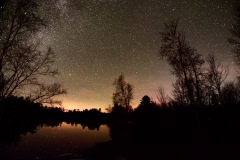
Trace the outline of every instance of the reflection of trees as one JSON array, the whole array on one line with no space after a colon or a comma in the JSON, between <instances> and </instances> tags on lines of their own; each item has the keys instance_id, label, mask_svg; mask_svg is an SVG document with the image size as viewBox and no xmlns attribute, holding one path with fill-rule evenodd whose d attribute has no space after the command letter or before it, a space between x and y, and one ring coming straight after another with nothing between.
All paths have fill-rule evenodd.
<instances>
[{"instance_id":1,"label":"reflection of trees","mask_svg":"<svg viewBox=\"0 0 240 160\"><path fill-rule=\"evenodd\" d=\"M198 153L198 148L205 153L205 148L209 148L208 143L224 143L228 144L232 143L237 144L240 142L239 134L240 134L239 124L240 120L238 115L240 112L239 108L233 108L229 109L223 108L201 108L199 112L202 128L202 141L203 147L198 145L200 140L198 133L193 112L193 108L189 107L174 106L173 108L162 108L153 102L148 96L144 96L139 105L133 112L127 113L126 110L123 114L121 108L110 114L101 113L99 109L93 109L81 111L71 111L64 113L60 108L46 108L35 104L34 110L37 110L37 114L31 111L28 107L33 107L33 104L23 99L20 104L18 99L18 112L13 116L9 110L6 115L1 114L0 128L4 130L0 133L1 139L0 141L1 147L18 142L21 138L21 136L29 132L36 132L38 126L58 126L63 121L73 125L81 124L83 128L87 128L91 130L98 130L101 124L107 124L110 134L112 141L101 144L97 151L92 151L90 156L97 156L101 155L105 159L117 159L124 156L127 159L153 159L156 157L159 159L169 159L170 154L175 159L179 158L177 153L181 153L185 159L191 159L188 155ZM10 104L14 107L14 98ZM9 105L2 108L9 109ZM34 113L31 117L29 113Z\"/></svg>"},{"instance_id":2,"label":"reflection of trees","mask_svg":"<svg viewBox=\"0 0 240 160\"><path fill-rule=\"evenodd\" d=\"M72 125L81 124L83 128L88 127L88 129L93 130L99 130L99 129L101 125L106 123L108 115L106 113L102 113L100 109L96 109L95 108L88 110L86 109L82 111L78 111L76 110L70 111L66 113L65 114L64 121Z\"/></svg>"},{"instance_id":3,"label":"reflection of trees","mask_svg":"<svg viewBox=\"0 0 240 160\"><path fill-rule=\"evenodd\" d=\"M8 144L17 143L21 136L22 135L29 133L27 132L34 133L37 131L37 127L46 125L49 126L58 126L62 120L61 119L63 115L63 110L60 108L55 108L43 107L42 105L34 103L27 99L15 97L10 97L1 101L0 102L0 126L1 130L0 135L0 145L4 146Z\"/></svg>"},{"instance_id":4,"label":"reflection of trees","mask_svg":"<svg viewBox=\"0 0 240 160\"><path fill-rule=\"evenodd\" d=\"M16 97L10 97L0 101L0 126L1 130L0 135L0 144L2 147L8 144L17 143L21 136L29 132L35 133L37 130L37 126L41 127L46 126L56 127L60 125L64 121L72 125L81 124L83 128L87 127L91 130L99 130L100 126L106 123L107 118L107 114L102 113L100 109L93 109L81 111L76 111L76 110L65 113L62 108L52 107L45 107L40 104L34 103L28 99Z\"/></svg>"},{"instance_id":5,"label":"reflection of trees","mask_svg":"<svg viewBox=\"0 0 240 160\"><path fill-rule=\"evenodd\" d=\"M85 129L85 127L88 127L89 130L95 130L99 131L100 125L102 124L81 124L82 128Z\"/></svg>"},{"instance_id":6,"label":"reflection of trees","mask_svg":"<svg viewBox=\"0 0 240 160\"><path fill-rule=\"evenodd\" d=\"M36 133L37 129L39 124L36 122L31 121L31 122L14 121L2 122L1 120L0 126L1 130L0 135L0 149L5 146L7 145L16 144L20 141L22 135L26 135L28 133Z\"/></svg>"}]
</instances>

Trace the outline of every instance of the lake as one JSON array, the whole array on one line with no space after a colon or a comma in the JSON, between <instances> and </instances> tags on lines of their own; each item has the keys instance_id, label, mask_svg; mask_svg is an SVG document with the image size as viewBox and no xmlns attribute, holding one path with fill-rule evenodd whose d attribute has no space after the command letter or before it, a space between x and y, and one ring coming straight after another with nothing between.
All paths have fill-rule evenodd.
<instances>
[{"instance_id":1,"label":"lake","mask_svg":"<svg viewBox=\"0 0 240 160\"><path fill-rule=\"evenodd\" d=\"M21 135L19 140L16 144L12 144L4 147L0 155L0 159L19 160L25 159L29 160L48 159L54 157L59 157L70 154L73 155L80 155L85 151L93 147L97 144L102 142L106 142L111 140L108 127L105 125L101 125L99 129L94 130L90 130L88 127L84 127L79 124L75 125L71 125L64 122L59 125L60 126L55 127L45 126L38 127L35 133L29 133L29 132L25 135Z\"/></svg>"}]
</instances>

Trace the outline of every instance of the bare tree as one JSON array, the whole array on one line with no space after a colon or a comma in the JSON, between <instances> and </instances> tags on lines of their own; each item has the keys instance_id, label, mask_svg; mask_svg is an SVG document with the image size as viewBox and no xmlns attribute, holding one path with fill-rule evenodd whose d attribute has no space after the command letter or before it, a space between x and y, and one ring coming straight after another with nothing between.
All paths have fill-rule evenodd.
<instances>
[{"instance_id":1,"label":"bare tree","mask_svg":"<svg viewBox=\"0 0 240 160\"><path fill-rule=\"evenodd\" d=\"M104 109L107 111L107 113L111 113L113 108L111 105L108 105L108 107Z\"/></svg>"},{"instance_id":2,"label":"bare tree","mask_svg":"<svg viewBox=\"0 0 240 160\"><path fill-rule=\"evenodd\" d=\"M46 76L55 77L58 73L58 71L52 67L54 62L55 55L51 48L50 48L45 51L39 50L41 43L39 42L35 42L32 40L40 30L46 27L46 23L41 17L38 13L38 4L33 0L11 0L1 3L0 14L0 99L6 98L13 95L17 95L21 94L21 91L27 88L34 88L39 91L39 86L43 86L39 80L40 77ZM41 87L39 93L43 93L43 89L47 90L44 92L48 92L48 96L49 100L53 96L66 93L64 89L63 91L60 86L56 87L56 84L47 86ZM41 94L37 95L34 97L41 97ZM32 95L38 91L33 91ZM51 88L55 86L54 90ZM51 90L53 93L50 94Z\"/></svg>"},{"instance_id":3,"label":"bare tree","mask_svg":"<svg viewBox=\"0 0 240 160\"><path fill-rule=\"evenodd\" d=\"M162 39L160 49L160 54L159 52L160 57L165 58L169 64L172 68L171 73L177 77L176 83L182 83L180 84L175 84L175 86L180 87L177 91L182 91L181 96L186 97L187 100L182 101L192 105L198 104L199 106L202 102L202 81L203 77L202 72L202 66L204 62L201 55L197 53L195 49L189 45L186 39L186 36L184 32L180 30L178 26L179 20L171 20L165 24L165 30L161 34ZM178 99L178 97L175 98ZM180 94L175 94L178 95Z\"/></svg>"},{"instance_id":4,"label":"bare tree","mask_svg":"<svg viewBox=\"0 0 240 160\"><path fill-rule=\"evenodd\" d=\"M126 82L123 75L121 75L116 79L114 80L113 84L115 87L115 92L113 94L113 103L114 105L118 105L124 107L129 111L131 108L130 104L133 98L133 85L130 84Z\"/></svg>"},{"instance_id":5,"label":"bare tree","mask_svg":"<svg viewBox=\"0 0 240 160\"><path fill-rule=\"evenodd\" d=\"M166 94L163 86L159 86L157 90L157 92L156 96L159 102L162 106L165 106L167 103L169 98L168 97Z\"/></svg>"},{"instance_id":6,"label":"bare tree","mask_svg":"<svg viewBox=\"0 0 240 160\"><path fill-rule=\"evenodd\" d=\"M223 86L222 91L223 92L225 93L222 96L222 102L224 105L228 105L229 106L234 105L240 102L240 95L239 97L240 93L239 86L239 80L236 84L236 82L228 82Z\"/></svg>"},{"instance_id":7,"label":"bare tree","mask_svg":"<svg viewBox=\"0 0 240 160\"><path fill-rule=\"evenodd\" d=\"M208 67L207 72L207 83L208 99L209 103L207 104L219 105L220 103L222 93L221 91L223 83L226 79L229 73L229 71L228 67L224 67L220 62L216 60L216 58L214 54L209 54L207 58Z\"/></svg>"},{"instance_id":8,"label":"bare tree","mask_svg":"<svg viewBox=\"0 0 240 160\"><path fill-rule=\"evenodd\" d=\"M189 97L188 99L187 92L187 88L185 87L185 83L183 79L177 79L176 82L173 83L173 90L172 94L174 98L174 102L175 101L180 104L184 105L186 104L190 104Z\"/></svg>"},{"instance_id":9,"label":"bare tree","mask_svg":"<svg viewBox=\"0 0 240 160\"><path fill-rule=\"evenodd\" d=\"M52 99L52 97L63 94L66 94L67 92L67 90L62 88L62 86L58 83L54 83L50 85L40 84L38 85L38 89L33 91L28 98L33 101L39 103L45 103L53 105L56 104L61 105L61 101L55 100Z\"/></svg>"}]
</instances>

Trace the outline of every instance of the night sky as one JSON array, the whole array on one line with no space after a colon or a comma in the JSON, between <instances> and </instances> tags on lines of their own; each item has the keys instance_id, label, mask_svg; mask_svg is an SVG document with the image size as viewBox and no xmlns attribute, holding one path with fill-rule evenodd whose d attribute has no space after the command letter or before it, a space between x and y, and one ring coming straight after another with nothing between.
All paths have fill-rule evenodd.
<instances>
[{"instance_id":1,"label":"night sky","mask_svg":"<svg viewBox=\"0 0 240 160\"><path fill-rule=\"evenodd\" d=\"M42 3L41 10L41 14L49 21L49 25L47 29L38 34L38 38L43 39L43 46L52 46L56 53L56 66L62 74L54 81L62 83L64 87L68 89L68 95L59 98L63 100L63 107L69 109L102 108L103 112L108 105L112 104L112 94L114 91L113 80L123 73L125 75L126 81L134 85L134 100L131 106L136 107L144 95L148 95L154 100L156 100L156 91L158 86L163 85L166 91L171 95L172 85L174 78L169 71L169 67L165 61L158 58L160 43L161 38L159 32L163 30L164 22L172 18L178 17L181 19L180 24L181 28L186 31L189 43L205 56L209 53L215 53L224 65L230 67L229 81L236 77L235 65L231 53L231 47L227 41L229 34L228 30L234 22L233 6L239 0L47 0L37 0Z\"/></svg>"}]
</instances>

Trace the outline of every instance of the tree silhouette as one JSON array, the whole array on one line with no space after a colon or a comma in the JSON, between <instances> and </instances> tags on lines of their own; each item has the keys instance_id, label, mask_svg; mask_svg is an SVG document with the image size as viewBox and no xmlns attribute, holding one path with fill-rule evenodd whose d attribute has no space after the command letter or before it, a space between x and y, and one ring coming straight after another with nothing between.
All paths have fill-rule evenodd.
<instances>
[{"instance_id":1,"label":"tree silhouette","mask_svg":"<svg viewBox=\"0 0 240 160\"><path fill-rule=\"evenodd\" d=\"M159 117L160 112L159 112L161 109L159 105L158 105L154 102L153 102L149 96L145 95L146 96L143 96L139 105L135 110L135 114L140 121L140 119L145 121L148 122L156 123L154 121L155 118Z\"/></svg>"},{"instance_id":2,"label":"tree silhouette","mask_svg":"<svg viewBox=\"0 0 240 160\"><path fill-rule=\"evenodd\" d=\"M130 104L133 98L133 85L130 84L125 81L124 76L125 75L121 75L116 79L114 80L113 84L115 87L115 92L113 94L113 98L112 96L114 106L121 106L125 108L126 108L127 111L130 111L131 107Z\"/></svg>"},{"instance_id":3,"label":"tree silhouette","mask_svg":"<svg viewBox=\"0 0 240 160\"><path fill-rule=\"evenodd\" d=\"M223 83L226 79L228 75L229 71L229 69L225 67L224 68L220 62L216 60L216 58L214 54L209 54L207 58L208 67L207 72L207 82L206 87L207 87L206 91L207 91L208 102L207 104L219 105L221 100L222 93L221 91Z\"/></svg>"},{"instance_id":4,"label":"tree silhouette","mask_svg":"<svg viewBox=\"0 0 240 160\"><path fill-rule=\"evenodd\" d=\"M193 105L198 104L202 104L202 99L203 94L202 87L202 81L203 77L202 70L202 66L204 62L201 55L197 53L195 49L188 44L185 33L178 28L179 20L172 20L165 23L165 30L161 34L162 39L160 49L160 54L159 52L160 57L165 58L169 64L172 68L171 73L177 77L177 80L174 85L174 95L177 100L182 99L183 104L189 104Z\"/></svg>"},{"instance_id":5,"label":"tree silhouette","mask_svg":"<svg viewBox=\"0 0 240 160\"><path fill-rule=\"evenodd\" d=\"M151 100L149 96L145 95L142 99L140 105L149 105L151 102Z\"/></svg>"},{"instance_id":6,"label":"tree silhouette","mask_svg":"<svg viewBox=\"0 0 240 160\"><path fill-rule=\"evenodd\" d=\"M229 30L231 35L232 36L228 39L229 43L233 45L233 51L235 58L236 63L239 65L240 65L240 4L238 4L235 9L235 22Z\"/></svg>"},{"instance_id":7,"label":"tree silhouette","mask_svg":"<svg viewBox=\"0 0 240 160\"><path fill-rule=\"evenodd\" d=\"M41 17L38 12L38 4L33 0L18 0L14 1L5 1L1 3L0 14L0 83L0 98L3 99L8 97L12 95L23 95L22 91L27 88L31 88L31 97L41 97L41 94L37 95L32 95L37 93L41 93L44 88L48 94L48 98L51 98L53 96L66 93L66 90L62 89L60 85L51 85L47 86L46 84L42 84L39 79L40 77L49 76L53 77L57 75L58 71L52 67L54 62L55 55L51 48L48 48L46 51L40 50L41 43L33 40L37 33L46 26L46 22ZM49 94L52 90L54 93Z\"/></svg>"},{"instance_id":8,"label":"tree silhouette","mask_svg":"<svg viewBox=\"0 0 240 160\"><path fill-rule=\"evenodd\" d=\"M166 94L163 86L159 86L157 90L157 92L156 96L158 100L162 107L163 106L167 106L167 101L168 103L169 98Z\"/></svg>"},{"instance_id":9,"label":"tree silhouette","mask_svg":"<svg viewBox=\"0 0 240 160\"><path fill-rule=\"evenodd\" d=\"M166 59L172 68L171 73L177 77L177 80L174 85L175 93L174 95L176 99L182 99L182 103L194 105L195 104L202 104L202 81L203 77L202 70L202 66L204 62L201 55L197 53L195 49L189 45L186 39L186 36L184 32L180 30L178 26L179 20L171 20L165 23L165 31L160 33L162 38L159 56Z\"/></svg>"},{"instance_id":10,"label":"tree silhouette","mask_svg":"<svg viewBox=\"0 0 240 160\"><path fill-rule=\"evenodd\" d=\"M222 103L227 106L231 106L236 104L240 102L240 92L239 88L240 90L240 86L239 79L237 83L232 82L228 82L223 86L222 91L224 94L222 96Z\"/></svg>"},{"instance_id":11,"label":"tree silhouette","mask_svg":"<svg viewBox=\"0 0 240 160\"><path fill-rule=\"evenodd\" d=\"M41 84L37 86L40 87L32 93L28 98L33 101L39 103L43 103L52 104L50 105L56 104L61 105L61 101L57 100L53 100L52 97L62 94L66 94L67 93L66 89L63 89L59 83L54 83L50 85Z\"/></svg>"},{"instance_id":12,"label":"tree silhouette","mask_svg":"<svg viewBox=\"0 0 240 160\"><path fill-rule=\"evenodd\" d=\"M201 137L201 125L199 115L198 106L202 106L204 103L204 80L203 67L204 61L199 53L197 53L196 49L189 45L186 39L186 35L183 31L178 28L179 20L171 20L165 23L165 30L161 34L161 39L162 37L160 49L159 56L166 59L169 65L171 66L172 70L171 69L172 74L176 76L176 81L173 85L174 88L173 93L175 100L178 104L186 106L190 105L193 109L199 136Z\"/></svg>"}]
</instances>

